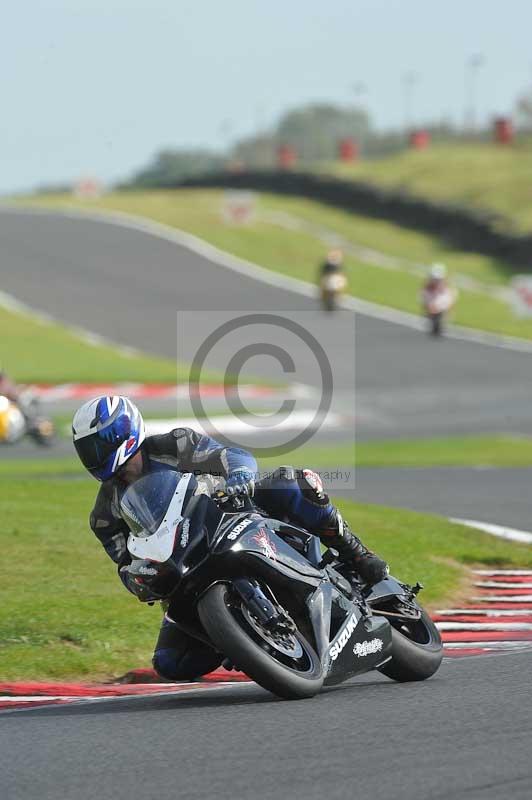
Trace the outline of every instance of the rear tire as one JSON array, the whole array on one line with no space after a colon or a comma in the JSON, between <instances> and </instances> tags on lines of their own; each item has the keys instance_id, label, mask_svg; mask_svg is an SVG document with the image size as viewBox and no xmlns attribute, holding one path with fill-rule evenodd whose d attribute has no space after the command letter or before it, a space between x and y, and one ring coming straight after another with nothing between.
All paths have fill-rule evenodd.
<instances>
[{"instance_id":1,"label":"rear tire","mask_svg":"<svg viewBox=\"0 0 532 800\"><path fill-rule=\"evenodd\" d=\"M427 612L422 609L421 616L416 627L412 626L408 636L392 625L392 659L386 663L378 670L391 679L401 682L417 681L424 680L430 677L439 669L443 656L443 647L440 634ZM414 641L416 637L421 641Z\"/></svg>"},{"instance_id":2,"label":"rear tire","mask_svg":"<svg viewBox=\"0 0 532 800\"><path fill-rule=\"evenodd\" d=\"M274 694L285 699L302 699L314 696L321 690L324 678L319 657L311 646L299 632L294 635L303 653L303 662L301 671L281 663L271 655L253 634L253 628L247 623L244 614L238 615L238 609L229 605L229 584L218 583L211 586L198 603L198 612L202 623L211 640L220 651L257 683Z\"/></svg>"},{"instance_id":3,"label":"rear tire","mask_svg":"<svg viewBox=\"0 0 532 800\"><path fill-rule=\"evenodd\" d=\"M431 334L437 337L442 335L442 328L443 326L442 315L443 314L440 313L432 315L431 320Z\"/></svg>"}]
</instances>

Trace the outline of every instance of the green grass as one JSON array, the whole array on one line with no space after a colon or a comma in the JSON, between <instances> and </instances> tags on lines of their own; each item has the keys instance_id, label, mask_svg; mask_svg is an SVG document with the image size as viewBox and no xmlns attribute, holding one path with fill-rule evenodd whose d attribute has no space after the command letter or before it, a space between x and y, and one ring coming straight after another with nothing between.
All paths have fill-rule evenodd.
<instances>
[{"instance_id":1,"label":"green grass","mask_svg":"<svg viewBox=\"0 0 532 800\"><path fill-rule=\"evenodd\" d=\"M43 479L48 480L67 476L82 479L93 480L84 469L72 449L72 457L64 456L40 458L41 459L9 458L3 459L0 463L0 477L2 481L10 479ZM4 446L4 453L8 447Z\"/></svg>"},{"instance_id":2,"label":"green grass","mask_svg":"<svg viewBox=\"0 0 532 800\"><path fill-rule=\"evenodd\" d=\"M361 442L356 445L355 456L357 465L368 467L378 466L399 467L464 466L523 467L532 466L532 438L501 434L497 435L465 436L411 440ZM340 450L335 463L341 464Z\"/></svg>"},{"instance_id":3,"label":"green grass","mask_svg":"<svg viewBox=\"0 0 532 800\"><path fill-rule=\"evenodd\" d=\"M477 435L407 440L390 440L340 443L333 445L306 445L282 457L284 462L300 467L306 466L318 469L344 467L434 467L442 466L469 467L481 466L504 467L532 467L532 438L516 435L498 434L492 435ZM279 464L279 457L261 458L260 462L261 468L269 468Z\"/></svg>"},{"instance_id":4,"label":"green grass","mask_svg":"<svg viewBox=\"0 0 532 800\"><path fill-rule=\"evenodd\" d=\"M88 516L97 488L96 482L88 480L41 479L28 483L27 478L2 475L2 550L5 567L0 587L0 679L38 679L97 678L117 676L132 668L148 665L161 618L159 609L143 606L124 590L116 575L116 569L88 528ZM465 563L532 567L532 551L524 546L513 545L452 524L440 518L403 511L341 501L340 506L346 517L367 543L389 560L395 573L407 581L421 580L426 583L425 603L447 602L452 595L463 590Z\"/></svg>"},{"instance_id":5,"label":"green grass","mask_svg":"<svg viewBox=\"0 0 532 800\"><path fill-rule=\"evenodd\" d=\"M411 440L390 440L328 445L306 445L280 457L274 456L260 459L260 469L270 469L278 466L281 460L294 466L329 470L341 467L432 467L444 466L469 467L481 466L503 467L532 467L532 438L501 434L497 435L465 436ZM0 477L32 476L42 478L66 475L84 475L76 457L52 457L38 461L16 460L4 460L0 465Z\"/></svg>"},{"instance_id":6,"label":"green grass","mask_svg":"<svg viewBox=\"0 0 532 800\"><path fill-rule=\"evenodd\" d=\"M23 201L51 207L75 206L82 209L117 210L145 217L189 231L225 250L278 272L314 282L317 265L323 258L326 247L315 234L285 229L260 213L255 221L246 226L234 226L223 221L221 213L222 193L217 191L181 190L169 191L111 193L96 201L77 201L67 196L41 197ZM512 270L500 261L445 248L437 238L405 231L397 226L344 213L310 201L288 199L265 195L260 198L259 212L284 211L312 223L321 225L351 241L391 254L426 263L436 260L444 260L449 264L451 275L461 274L487 285L498 286L506 282ZM406 270L390 270L364 263L357 257L347 256L346 267L351 293L359 298L419 314L419 293L422 278ZM462 289L452 316L454 323L491 332L532 339L532 319L517 319L508 303L485 293Z\"/></svg>"},{"instance_id":7,"label":"green grass","mask_svg":"<svg viewBox=\"0 0 532 800\"><path fill-rule=\"evenodd\" d=\"M9 375L19 382L35 382L56 383L76 381L87 382L149 381L171 383L177 380L187 380L188 370L185 364L176 364L170 360L148 355L126 355L109 346L93 345L84 342L63 326L38 321L23 314L16 313L0 308L0 362Z\"/></svg>"},{"instance_id":8,"label":"green grass","mask_svg":"<svg viewBox=\"0 0 532 800\"><path fill-rule=\"evenodd\" d=\"M474 253L457 250L446 243L443 239L399 226L393 223L363 216L308 200L264 194L261 198L261 205L266 211L285 212L312 225L327 229L352 242L388 255L404 259L419 265L425 265L435 262L444 262L448 267L451 276L462 275L472 278L484 284L493 285L505 284L511 271L511 267L500 260ZM389 271L383 271L386 276Z\"/></svg>"},{"instance_id":9,"label":"green grass","mask_svg":"<svg viewBox=\"0 0 532 800\"><path fill-rule=\"evenodd\" d=\"M324 164L319 168L348 179L361 180L435 199L460 203L497 213L504 218L500 227L525 231L532 231L532 137L520 137L511 147L490 143L435 144L425 151L408 150L385 158L353 164Z\"/></svg>"}]
</instances>

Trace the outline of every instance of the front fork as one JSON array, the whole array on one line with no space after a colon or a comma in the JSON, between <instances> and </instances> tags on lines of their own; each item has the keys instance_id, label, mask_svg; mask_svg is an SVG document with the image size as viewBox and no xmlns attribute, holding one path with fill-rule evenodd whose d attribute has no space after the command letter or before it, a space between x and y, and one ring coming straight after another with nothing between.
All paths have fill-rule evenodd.
<instances>
[{"instance_id":1,"label":"front fork","mask_svg":"<svg viewBox=\"0 0 532 800\"><path fill-rule=\"evenodd\" d=\"M272 599L268 598L258 584L246 578L236 578L231 582L234 588L250 612L265 629L273 629L280 626L295 629L293 622L287 614L274 602L271 602L275 599L272 594Z\"/></svg>"}]
</instances>

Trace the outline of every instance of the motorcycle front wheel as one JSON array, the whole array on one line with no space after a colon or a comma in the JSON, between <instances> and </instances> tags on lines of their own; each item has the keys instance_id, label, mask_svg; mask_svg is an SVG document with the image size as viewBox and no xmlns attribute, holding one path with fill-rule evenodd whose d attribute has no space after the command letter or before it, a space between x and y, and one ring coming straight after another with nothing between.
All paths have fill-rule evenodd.
<instances>
[{"instance_id":1,"label":"motorcycle front wheel","mask_svg":"<svg viewBox=\"0 0 532 800\"><path fill-rule=\"evenodd\" d=\"M390 620L392 628L392 655L390 660L380 667L379 671L388 677L399 682L418 681L427 679L437 671L441 664L443 656L443 646L440 633L426 611L422 610L418 620L403 618Z\"/></svg>"},{"instance_id":2,"label":"motorcycle front wheel","mask_svg":"<svg viewBox=\"0 0 532 800\"><path fill-rule=\"evenodd\" d=\"M218 583L211 586L198 602L198 611L202 624L214 645L238 667L263 688L284 699L302 699L314 696L321 690L324 678L319 657L309 643L298 631L278 630L266 628L254 617L238 595L232 592L229 584Z\"/></svg>"}]
</instances>

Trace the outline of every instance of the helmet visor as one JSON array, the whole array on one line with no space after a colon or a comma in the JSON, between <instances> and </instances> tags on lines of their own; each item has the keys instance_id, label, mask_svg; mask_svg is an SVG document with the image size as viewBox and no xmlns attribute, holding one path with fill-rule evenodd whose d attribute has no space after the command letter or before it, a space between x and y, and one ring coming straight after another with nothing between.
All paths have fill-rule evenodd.
<instances>
[{"instance_id":1,"label":"helmet visor","mask_svg":"<svg viewBox=\"0 0 532 800\"><path fill-rule=\"evenodd\" d=\"M115 440L111 441L103 438L102 438L98 432L74 441L74 446L79 457L85 468L93 474L98 470L103 468L110 457L115 455L121 443Z\"/></svg>"}]
</instances>

